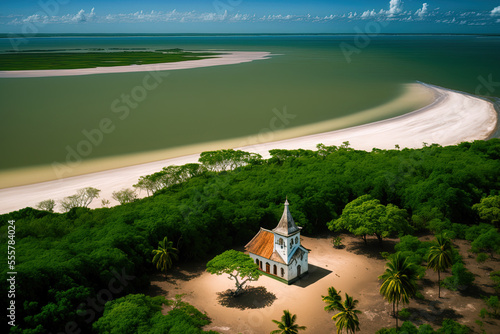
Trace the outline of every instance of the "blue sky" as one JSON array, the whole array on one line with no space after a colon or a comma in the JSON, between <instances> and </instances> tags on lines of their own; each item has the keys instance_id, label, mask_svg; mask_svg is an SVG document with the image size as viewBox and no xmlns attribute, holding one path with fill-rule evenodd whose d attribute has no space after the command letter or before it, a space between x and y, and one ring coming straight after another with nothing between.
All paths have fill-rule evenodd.
<instances>
[{"instance_id":1,"label":"blue sky","mask_svg":"<svg viewBox=\"0 0 500 334\"><path fill-rule=\"evenodd\" d=\"M375 29L389 33L500 33L500 0L470 0L466 1L454 0L353 0L349 1L323 0L298 1L292 0L196 0L192 1L148 0L135 1L127 0L118 1L104 0L1 0L0 5L0 33L47 33L62 32L73 33L77 32L96 33L100 32L147 33L264 33L268 32L283 33L353 33Z\"/></svg>"}]
</instances>

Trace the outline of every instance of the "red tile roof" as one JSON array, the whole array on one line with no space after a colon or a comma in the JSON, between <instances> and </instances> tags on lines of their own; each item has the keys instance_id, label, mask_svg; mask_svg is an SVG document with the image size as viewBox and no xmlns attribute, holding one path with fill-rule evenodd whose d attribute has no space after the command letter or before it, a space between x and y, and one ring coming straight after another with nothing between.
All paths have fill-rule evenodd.
<instances>
[{"instance_id":1,"label":"red tile roof","mask_svg":"<svg viewBox=\"0 0 500 334\"><path fill-rule=\"evenodd\" d=\"M274 245L274 234L266 230L261 229L257 234L245 247L248 252L269 259L273 255Z\"/></svg>"}]
</instances>

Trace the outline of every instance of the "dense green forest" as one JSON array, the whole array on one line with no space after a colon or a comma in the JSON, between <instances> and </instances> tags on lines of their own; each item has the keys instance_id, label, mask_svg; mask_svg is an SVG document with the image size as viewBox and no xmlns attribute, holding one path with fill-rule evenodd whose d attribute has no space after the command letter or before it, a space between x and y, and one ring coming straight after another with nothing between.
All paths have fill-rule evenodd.
<instances>
[{"instance_id":1,"label":"dense green forest","mask_svg":"<svg viewBox=\"0 0 500 334\"><path fill-rule=\"evenodd\" d=\"M498 245L489 246L479 239L485 232L497 234L498 217L491 213L489 202L497 200L500 193L500 139L447 146L432 145L417 149L359 151L351 149L347 144L340 147L318 145L318 151L300 150L272 150L270 159L261 159L258 155L228 150L203 153L198 164L167 168L155 174L143 177L138 181L137 188L149 191L151 196L111 208L92 209L76 207L65 213L54 213L27 208L1 216L2 242L6 250L8 221L15 220L16 232L16 326L10 333L24 333L97 332L110 326L104 319L95 325L99 317L126 302L145 303L141 298L118 299L130 294L140 293L149 283L149 277L155 270L151 253L166 235L179 251L180 261L208 258L234 246L241 246L250 240L261 227L273 229L282 213L284 198L288 197L292 214L306 235L328 232L327 224L340 218L345 205L364 195L371 195L367 200L396 212L407 220L408 233L424 230L447 233L452 238L466 238L476 243L477 252L496 252ZM193 323L193 333L201 331L199 326L207 320L198 314ZM144 308L156 313L158 301ZM380 239L397 232L390 230L380 234ZM2 279L2 291L8 291L7 280ZM8 303L7 294L2 294L4 306ZM116 300L112 305L103 305L110 299ZM178 311L180 317L186 317L186 312ZM4 267L2 277L9 271Z\"/></svg>"}]
</instances>

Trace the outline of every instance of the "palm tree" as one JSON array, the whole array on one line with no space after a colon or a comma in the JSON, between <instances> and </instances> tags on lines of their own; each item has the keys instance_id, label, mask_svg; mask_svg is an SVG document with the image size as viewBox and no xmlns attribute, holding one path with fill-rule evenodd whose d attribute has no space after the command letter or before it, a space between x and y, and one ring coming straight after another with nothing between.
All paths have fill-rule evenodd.
<instances>
[{"instance_id":1,"label":"palm tree","mask_svg":"<svg viewBox=\"0 0 500 334\"><path fill-rule=\"evenodd\" d=\"M289 310L284 310L283 313L284 313L281 318L281 322L277 320L271 320L276 324L277 324L279 329L277 330L272 331L271 334L297 334L299 330L304 330L307 328L304 326L298 326L295 322L297 317L294 313L294 315L290 314Z\"/></svg>"},{"instance_id":2,"label":"palm tree","mask_svg":"<svg viewBox=\"0 0 500 334\"><path fill-rule=\"evenodd\" d=\"M151 251L154 255L153 260L152 258L152 263L156 264L156 268L161 271L163 271L166 276L167 269L172 268L172 259L178 259L178 250L173 247L173 241L168 241L168 237L163 237L165 238L161 241L159 243L158 249Z\"/></svg>"},{"instance_id":3,"label":"palm tree","mask_svg":"<svg viewBox=\"0 0 500 334\"><path fill-rule=\"evenodd\" d=\"M416 295L416 284L417 274L413 264L405 258L401 257L399 252L392 256L386 266L387 267L384 273L379 278L379 280L384 280L380 288L380 293L388 302L393 303L393 313L396 318L396 331L398 327L398 319L397 310L401 301L404 304L408 304L410 299Z\"/></svg>"},{"instance_id":4,"label":"palm tree","mask_svg":"<svg viewBox=\"0 0 500 334\"><path fill-rule=\"evenodd\" d=\"M433 270L438 272L438 298L440 298L440 272L445 270L452 265L452 248L450 240L442 235L437 235L435 244L429 248L428 261L427 268L432 268Z\"/></svg>"},{"instance_id":5,"label":"palm tree","mask_svg":"<svg viewBox=\"0 0 500 334\"><path fill-rule=\"evenodd\" d=\"M339 307L338 309L340 312L333 316L332 319L337 322L335 324L337 328L337 334L341 333L344 328L347 333L354 333L360 330L359 323L358 314L361 314L361 311L355 309L358 303L358 300L355 300L350 296L346 292L344 303L339 303Z\"/></svg>"},{"instance_id":6,"label":"palm tree","mask_svg":"<svg viewBox=\"0 0 500 334\"><path fill-rule=\"evenodd\" d=\"M342 307L341 300L342 299L340 295L341 291L336 292L338 291L333 287L329 287L328 290L328 295L326 296L322 296L322 300L328 305L324 307L325 311L333 311L338 310Z\"/></svg>"}]
</instances>

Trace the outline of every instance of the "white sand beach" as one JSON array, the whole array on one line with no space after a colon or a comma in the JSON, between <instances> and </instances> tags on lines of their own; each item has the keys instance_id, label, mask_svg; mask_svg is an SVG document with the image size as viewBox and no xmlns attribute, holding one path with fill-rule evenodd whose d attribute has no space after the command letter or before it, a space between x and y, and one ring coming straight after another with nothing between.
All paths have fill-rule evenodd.
<instances>
[{"instance_id":1,"label":"white sand beach","mask_svg":"<svg viewBox=\"0 0 500 334\"><path fill-rule=\"evenodd\" d=\"M24 78L43 77L66 76L72 76L98 74L142 72L167 71L172 70L187 69L216 66L238 64L268 58L271 54L268 52L253 52L229 51L218 55L214 58L195 60L176 62L141 65L118 66L75 69L39 70L0 71L0 78Z\"/></svg>"},{"instance_id":2,"label":"white sand beach","mask_svg":"<svg viewBox=\"0 0 500 334\"><path fill-rule=\"evenodd\" d=\"M263 142L257 137L212 143L202 146L182 148L177 150L177 157L126 167L106 170L106 164L100 165L102 171L50 181L0 189L0 214L35 205L42 200L49 199L59 200L75 193L77 189L91 186L101 189L101 197L110 200L112 205L118 204L111 199L112 192L131 187L135 184L140 176L153 173L168 165L180 165L197 161L201 151L231 147L257 153L267 158L269 149L315 149L317 144L322 143L326 145L339 145L348 140L352 148L370 151L374 148L385 149L393 149L396 144L403 148L421 148L424 142L430 144L451 145L466 141L487 139L495 130L497 125L497 113L492 103L474 96L430 85L414 84L422 89L433 93L434 99L428 106L404 115L364 125L333 131L325 131L333 126L324 122L303 127L299 127L300 131L312 131L317 134L302 136L295 136L291 139L279 140L283 136L289 136L298 129L283 130L272 134L272 142ZM21 175L27 176L36 170L27 169L23 171L0 174L0 184ZM376 112L375 108L349 117L367 117ZM95 200L90 207L100 207L100 200ZM342 123L342 118L330 121ZM147 195L142 192L141 197ZM419 97L425 98L425 94Z\"/></svg>"}]
</instances>

